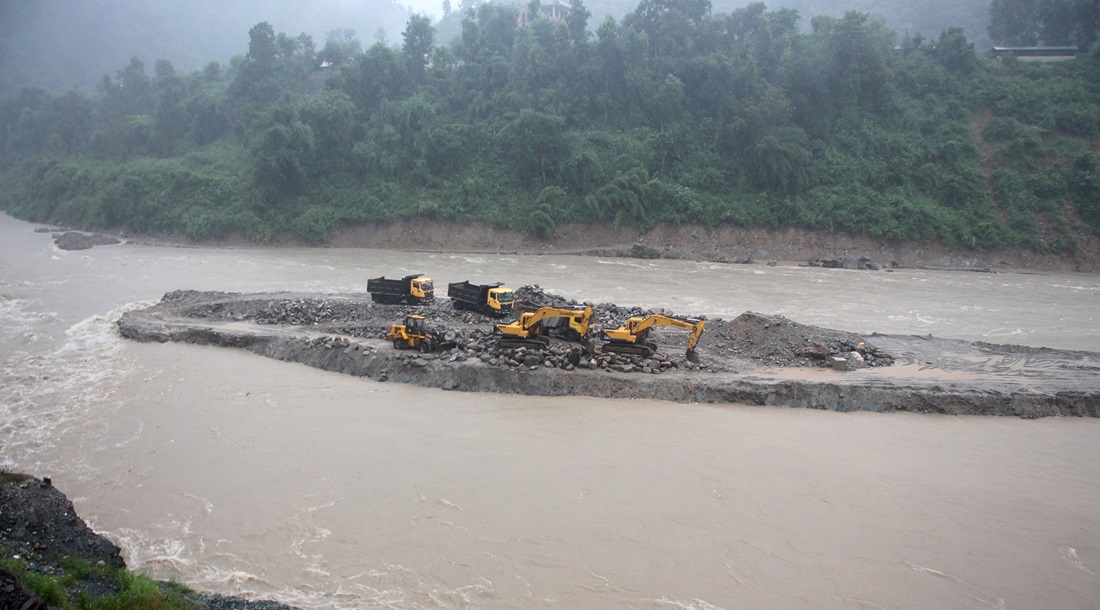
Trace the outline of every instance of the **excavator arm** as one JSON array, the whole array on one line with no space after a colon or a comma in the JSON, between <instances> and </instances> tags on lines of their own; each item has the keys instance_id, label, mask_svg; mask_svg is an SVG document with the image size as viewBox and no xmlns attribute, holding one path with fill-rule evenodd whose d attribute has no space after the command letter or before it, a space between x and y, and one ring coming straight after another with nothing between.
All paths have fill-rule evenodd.
<instances>
[{"instance_id":1,"label":"excavator arm","mask_svg":"<svg viewBox=\"0 0 1100 610\"><path fill-rule=\"evenodd\" d=\"M605 350L651 355L656 348L654 344L646 342L650 330L655 326L666 326L692 331L688 342L687 351L689 359L693 357L695 348L705 329L705 321L701 320L669 316L661 314L654 314L643 318L629 318L624 325L616 329L607 330L602 333L608 341L604 346Z\"/></svg>"}]
</instances>

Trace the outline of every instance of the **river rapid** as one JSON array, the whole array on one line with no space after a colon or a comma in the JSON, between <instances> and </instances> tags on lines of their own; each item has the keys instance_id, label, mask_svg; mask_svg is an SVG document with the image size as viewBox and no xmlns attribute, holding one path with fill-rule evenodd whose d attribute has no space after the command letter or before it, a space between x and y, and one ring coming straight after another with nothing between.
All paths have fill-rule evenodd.
<instances>
[{"instance_id":1,"label":"river rapid","mask_svg":"<svg viewBox=\"0 0 1100 610\"><path fill-rule=\"evenodd\" d=\"M200 590L274 599L307 608L930 609L1096 609L1100 595L1100 421L831 412L732 405L684 405L642 400L531 397L454 392L373 382L227 349L180 344L140 344L120 339L115 322L124 310L146 306L171 290L354 292L363 290L368 277L424 271L440 286L462 280L534 284L575 299L668 308L678 313L732 318L748 309L842 330L915 334L1100 352L1100 276L900 270L894 273L582 257L394 252L352 249L215 249L122 244L69 253L31 225L0 215L0 467L51 477L91 525L120 544L130 565L155 577L180 580Z\"/></svg>"}]
</instances>

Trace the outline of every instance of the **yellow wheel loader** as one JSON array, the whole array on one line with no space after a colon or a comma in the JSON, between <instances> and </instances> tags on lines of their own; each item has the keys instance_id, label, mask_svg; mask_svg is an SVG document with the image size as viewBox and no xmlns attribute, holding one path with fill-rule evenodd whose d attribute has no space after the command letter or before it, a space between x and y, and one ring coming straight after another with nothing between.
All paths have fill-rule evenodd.
<instances>
[{"instance_id":1,"label":"yellow wheel loader","mask_svg":"<svg viewBox=\"0 0 1100 610\"><path fill-rule=\"evenodd\" d=\"M422 353L427 353L449 349L455 346L455 332L441 332L429 329L425 322L425 317L420 315L408 315L403 324L393 324L387 336L396 349L415 349Z\"/></svg>"}]
</instances>

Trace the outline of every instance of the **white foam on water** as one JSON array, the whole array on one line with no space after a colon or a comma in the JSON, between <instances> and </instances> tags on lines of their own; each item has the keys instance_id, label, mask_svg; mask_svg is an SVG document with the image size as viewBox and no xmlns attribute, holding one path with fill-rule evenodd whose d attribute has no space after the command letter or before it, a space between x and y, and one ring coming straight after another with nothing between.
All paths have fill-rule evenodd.
<instances>
[{"instance_id":1,"label":"white foam on water","mask_svg":"<svg viewBox=\"0 0 1100 610\"><path fill-rule=\"evenodd\" d=\"M55 312L39 312L32 309L33 302L23 299L15 298L0 294L0 343L7 345L30 345L38 341L41 336L39 327L60 321L60 317Z\"/></svg>"},{"instance_id":2,"label":"white foam on water","mask_svg":"<svg viewBox=\"0 0 1100 610\"><path fill-rule=\"evenodd\" d=\"M630 261L625 259L621 260L597 259L596 264L636 268L644 268L648 265L645 265Z\"/></svg>"},{"instance_id":3,"label":"white foam on water","mask_svg":"<svg viewBox=\"0 0 1100 610\"><path fill-rule=\"evenodd\" d=\"M1 465L35 469L41 466L43 457L52 452L58 442L63 442L63 433L95 409L108 405L113 394L135 364L123 357L123 341L117 330L117 321L125 311L145 307L150 303L137 303L119 307L104 315L96 315L76 323L66 330L60 346L42 351L18 351L5 358L0 374L0 444L4 450ZM0 322L36 319L55 319L52 313L26 314L26 306L20 305L0 310ZM70 475L85 476L80 464L67 464Z\"/></svg>"},{"instance_id":4,"label":"white foam on water","mask_svg":"<svg viewBox=\"0 0 1100 610\"><path fill-rule=\"evenodd\" d=\"M1067 546L1060 546L1058 550L1063 557L1077 568L1092 576L1097 576L1097 573L1091 569L1082 561L1080 559L1075 548Z\"/></svg>"},{"instance_id":5,"label":"white foam on water","mask_svg":"<svg viewBox=\"0 0 1100 610\"><path fill-rule=\"evenodd\" d=\"M1051 284L1051 288L1067 289L1076 292L1098 292L1098 288L1095 286L1075 285L1055 284Z\"/></svg>"},{"instance_id":6,"label":"white foam on water","mask_svg":"<svg viewBox=\"0 0 1100 610\"><path fill-rule=\"evenodd\" d=\"M191 572L195 563L189 556L186 543L180 538L164 535L156 536L134 528L121 528L107 534L124 552L127 565L140 566L144 569L152 569L161 575L170 575L174 577L181 577ZM175 530L185 534L190 525L170 520L166 525L166 529Z\"/></svg>"},{"instance_id":7,"label":"white foam on water","mask_svg":"<svg viewBox=\"0 0 1100 610\"><path fill-rule=\"evenodd\" d=\"M663 605L675 608L681 608L685 610L723 610L722 607L700 599L676 599L667 597L663 597L656 601Z\"/></svg>"},{"instance_id":8,"label":"white foam on water","mask_svg":"<svg viewBox=\"0 0 1100 610\"><path fill-rule=\"evenodd\" d=\"M984 337L997 338L1020 336L1027 334L1022 328L1013 328L999 327L991 330L983 334Z\"/></svg>"}]
</instances>

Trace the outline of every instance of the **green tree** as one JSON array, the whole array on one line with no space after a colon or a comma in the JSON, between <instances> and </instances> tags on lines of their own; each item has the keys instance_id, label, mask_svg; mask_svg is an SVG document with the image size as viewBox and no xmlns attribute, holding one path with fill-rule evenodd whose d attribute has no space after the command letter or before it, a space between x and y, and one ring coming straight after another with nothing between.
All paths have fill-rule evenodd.
<instances>
[{"instance_id":1,"label":"green tree","mask_svg":"<svg viewBox=\"0 0 1100 610\"><path fill-rule=\"evenodd\" d=\"M795 196L807 186L809 170L812 162L812 155L808 148L809 143L805 133L797 127L776 127L768 130L752 148L749 165L752 178L756 186L764 191L791 197Z\"/></svg>"},{"instance_id":2,"label":"green tree","mask_svg":"<svg viewBox=\"0 0 1100 610\"><path fill-rule=\"evenodd\" d=\"M402 49L407 69L411 79L418 84L422 84L425 79L425 70L431 59L431 54L434 47L435 28L431 24L431 20L425 15L414 15L407 21L407 26L402 35L403 41Z\"/></svg>"},{"instance_id":3,"label":"green tree","mask_svg":"<svg viewBox=\"0 0 1100 610\"><path fill-rule=\"evenodd\" d=\"M361 136L362 130L356 118L356 107L347 95L339 91L329 91L308 100L300 111L300 119L313 134L314 150L317 159L321 161L319 171L326 174L339 174L348 170L353 145Z\"/></svg>"},{"instance_id":4,"label":"green tree","mask_svg":"<svg viewBox=\"0 0 1100 610\"><path fill-rule=\"evenodd\" d=\"M257 135L252 146L256 185L270 200L296 195L302 192L307 178L314 166L316 148L314 134L310 127L295 117L287 117L275 123Z\"/></svg>"},{"instance_id":5,"label":"green tree","mask_svg":"<svg viewBox=\"0 0 1100 610\"><path fill-rule=\"evenodd\" d=\"M279 98L279 85L275 80L278 67L279 48L273 27L266 21L254 25L249 31L249 49L230 92L236 97L259 103L267 103Z\"/></svg>"},{"instance_id":6,"label":"green tree","mask_svg":"<svg viewBox=\"0 0 1100 610\"><path fill-rule=\"evenodd\" d=\"M154 147L160 155L169 155L175 152L189 129L191 120L186 105L186 90L182 79L177 76L173 67L167 60L158 60L155 65L153 84L155 98L154 123Z\"/></svg>"},{"instance_id":7,"label":"green tree","mask_svg":"<svg viewBox=\"0 0 1100 610\"><path fill-rule=\"evenodd\" d=\"M404 68L397 54L386 45L379 43L372 46L352 64L345 67L330 81L330 85L342 91L367 114L375 112L379 109L383 100L397 99L404 93L406 81Z\"/></svg>"},{"instance_id":8,"label":"green tree","mask_svg":"<svg viewBox=\"0 0 1100 610\"><path fill-rule=\"evenodd\" d=\"M553 237L556 231L556 223L553 217L554 211L562 209L566 200L566 192L558 186L547 186L540 190L527 211L526 226L528 230L545 238Z\"/></svg>"},{"instance_id":9,"label":"green tree","mask_svg":"<svg viewBox=\"0 0 1100 610\"><path fill-rule=\"evenodd\" d=\"M565 152L565 141L562 135L565 124L564 118L560 116L524 108L508 122L501 131L500 140L507 155L512 161L518 180L522 183L537 182L545 185L552 176L555 165Z\"/></svg>"},{"instance_id":10,"label":"green tree","mask_svg":"<svg viewBox=\"0 0 1100 610\"><path fill-rule=\"evenodd\" d=\"M362 53L362 46L355 31L349 28L338 28L327 33L325 45L318 55L319 60L331 66L339 66L351 62Z\"/></svg>"}]
</instances>

